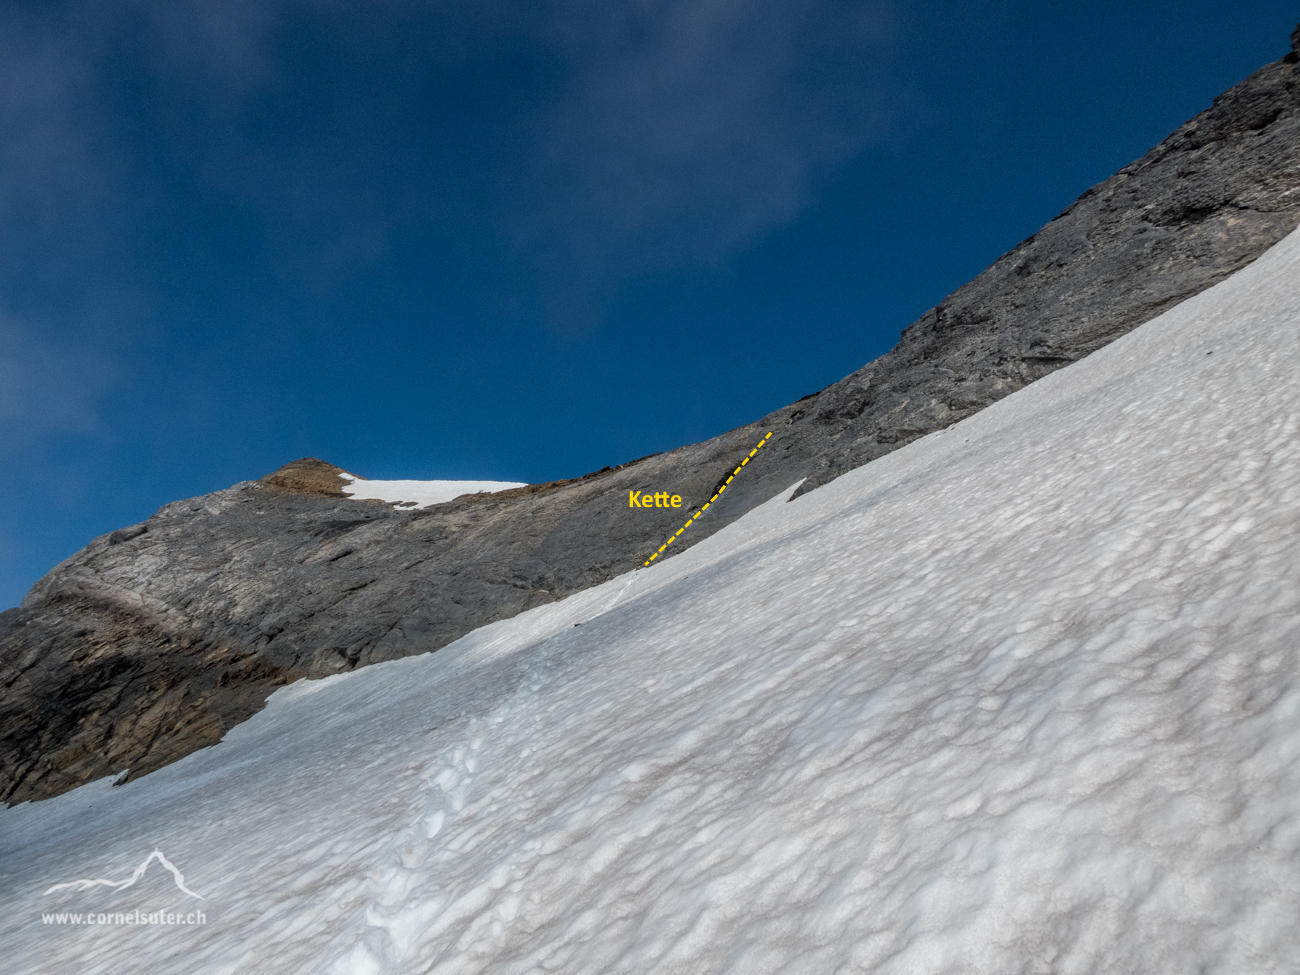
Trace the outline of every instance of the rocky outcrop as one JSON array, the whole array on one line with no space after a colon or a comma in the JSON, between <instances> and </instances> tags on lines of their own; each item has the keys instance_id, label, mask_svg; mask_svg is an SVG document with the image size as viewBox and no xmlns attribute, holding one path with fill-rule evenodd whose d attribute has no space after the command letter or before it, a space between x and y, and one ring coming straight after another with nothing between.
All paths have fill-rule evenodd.
<instances>
[{"instance_id":1,"label":"rocky outcrop","mask_svg":"<svg viewBox=\"0 0 1300 975\"><path fill-rule=\"evenodd\" d=\"M955 422L1054 370L1075 361L1243 267L1296 226L1300 213L1300 78L1294 52L1217 98L1213 107L1185 124L1148 154L1090 190L1054 220L906 329L897 348L812 399L795 423L820 427L805 491L916 438Z\"/></svg>"},{"instance_id":2,"label":"rocky outcrop","mask_svg":"<svg viewBox=\"0 0 1300 975\"><path fill-rule=\"evenodd\" d=\"M285 465L260 480L264 485L286 492L342 499L347 496L343 491L349 482L344 478L342 470L328 463L315 458L304 458Z\"/></svg>"},{"instance_id":3,"label":"rocky outcrop","mask_svg":"<svg viewBox=\"0 0 1300 975\"><path fill-rule=\"evenodd\" d=\"M758 421L711 440L570 480L459 499L424 510L400 511L382 502L348 500L338 469L315 459L295 462L263 479L164 507L148 521L97 539L38 583L19 608L0 615L0 799L11 802L47 797L108 773L142 774L209 744L258 709L276 686L438 648L477 627L635 569L683 519L682 510L628 508L627 491L670 489L698 507L768 429L775 433L758 458L674 549L696 543L802 478L804 491L964 417L1106 343L1240 269L1300 223L1300 29L1290 54L1235 87L1138 161L1089 191L1057 218L908 328L896 349L832 386Z\"/></svg>"}]
</instances>

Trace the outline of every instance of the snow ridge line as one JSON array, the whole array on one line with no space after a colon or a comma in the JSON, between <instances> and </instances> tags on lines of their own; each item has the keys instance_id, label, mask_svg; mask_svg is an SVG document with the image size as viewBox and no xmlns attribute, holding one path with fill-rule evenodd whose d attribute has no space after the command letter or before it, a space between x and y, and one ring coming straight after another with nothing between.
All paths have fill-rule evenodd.
<instances>
[{"instance_id":1,"label":"snow ridge line","mask_svg":"<svg viewBox=\"0 0 1300 975\"><path fill-rule=\"evenodd\" d=\"M662 545L657 552L653 554L643 563L647 567L653 561L695 521L702 517L704 512L721 494L742 469L755 456L757 452L773 436L770 430L763 439L749 453L703 507L692 515L683 526Z\"/></svg>"}]
</instances>

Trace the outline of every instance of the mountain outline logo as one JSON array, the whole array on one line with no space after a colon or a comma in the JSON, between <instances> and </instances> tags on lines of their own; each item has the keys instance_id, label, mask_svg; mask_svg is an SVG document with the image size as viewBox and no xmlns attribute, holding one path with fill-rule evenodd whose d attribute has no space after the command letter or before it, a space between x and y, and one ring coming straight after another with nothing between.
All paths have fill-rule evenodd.
<instances>
[{"instance_id":1,"label":"mountain outline logo","mask_svg":"<svg viewBox=\"0 0 1300 975\"><path fill-rule=\"evenodd\" d=\"M98 886L105 886L118 890L123 890L135 884L145 873L150 863L156 859L171 873L177 887L186 894L201 900L206 898L185 886L183 873L156 847L153 852L139 865L128 879L120 881L113 881L101 878L91 879L83 879L57 884L44 891L43 896L48 895L60 890L71 889L82 891Z\"/></svg>"}]
</instances>

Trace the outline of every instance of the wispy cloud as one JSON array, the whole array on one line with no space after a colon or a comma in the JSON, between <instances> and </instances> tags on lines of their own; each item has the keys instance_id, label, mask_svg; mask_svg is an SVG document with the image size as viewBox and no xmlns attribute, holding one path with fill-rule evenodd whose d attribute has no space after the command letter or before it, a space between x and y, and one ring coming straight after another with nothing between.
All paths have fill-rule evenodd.
<instances>
[{"instance_id":1,"label":"wispy cloud","mask_svg":"<svg viewBox=\"0 0 1300 975\"><path fill-rule=\"evenodd\" d=\"M0 14L1 159L0 219L67 225L69 213L87 217L79 232L105 218L95 201L146 199L150 188L130 185L129 159L161 155L261 211L273 211L285 244L339 258L380 259L390 226L464 206L465 179L485 181L474 222L494 224L506 245L553 289L604 289L648 271L718 260L803 211L827 176L880 134L890 116L891 0L649 0L615 4L594 0L352 4L321 0L182 0L105 6L86 0L42 6L45 15ZM438 88L440 76L468 65L455 84L479 85L464 98L492 123L512 130L495 148L475 143L475 133L449 131L432 158L411 158L411 133L437 124L423 103L455 97ZM107 124L128 90L154 101L153 129ZM540 63L539 90L520 93L506 77L522 62ZM460 155L485 173L456 172Z\"/></svg>"},{"instance_id":2,"label":"wispy cloud","mask_svg":"<svg viewBox=\"0 0 1300 975\"><path fill-rule=\"evenodd\" d=\"M80 245L89 216L102 204L107 188L105 170L112 165L99 138L103 113L94 99L97 43L92 34L39 20L31 12L9 6L0 11L0 232L0 259L11 268L17 260L39 251L44 259L57 261Z\"/></svg>"},{"instance_id":3,"label":"wispy cloud","mask_svg":"<svg viewBox=\"0 0 1300 975\"><path fill-rule=\"evenodd\" d=\"M574 4L545 27L565 52L569 77L558 99L535 119L539 145L532 173L539 187L558 187L528 228L589 268L610 260L656 264L715 259L801 212L825 176L879 135L888 119L889 8L883 3L843 3L832 0L653 0L630 5Z\"/></svg>"},{"instance_id":4,"label":"wispy cloud","mask_svg":"<svg viewBox=\"0 0 1300 975\"><path fill-rule=\"evenodd\" d=\"M102 398L120 376L120 367L111 357L87 344L44 337L37 330L0 315L0 442L5 452L22 449L36 441L56 435L94 435L102 432L100 406Z\"/></svg>"}]
</instances>

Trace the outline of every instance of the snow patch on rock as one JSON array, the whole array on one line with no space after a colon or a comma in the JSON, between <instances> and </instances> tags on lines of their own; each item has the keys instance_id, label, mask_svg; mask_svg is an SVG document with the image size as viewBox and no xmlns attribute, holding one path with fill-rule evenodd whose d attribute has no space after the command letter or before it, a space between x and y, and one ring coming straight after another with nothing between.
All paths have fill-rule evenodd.
<instances>
[{"instance_id":1,"label":"snow patch on rock","mask_svg":"<svg viewBox=\"0 0 1300 975\"><path fill-rule=\"evenodd\" d=\"M392 503L399 508L419 509L447 502L466 495L487 492L495 492L527 486L523 482L432 480L369 480L344 472L339 475L349 485L342 490L345 495L355 500L380 500Z\"/></svg>"}]
</instances>

